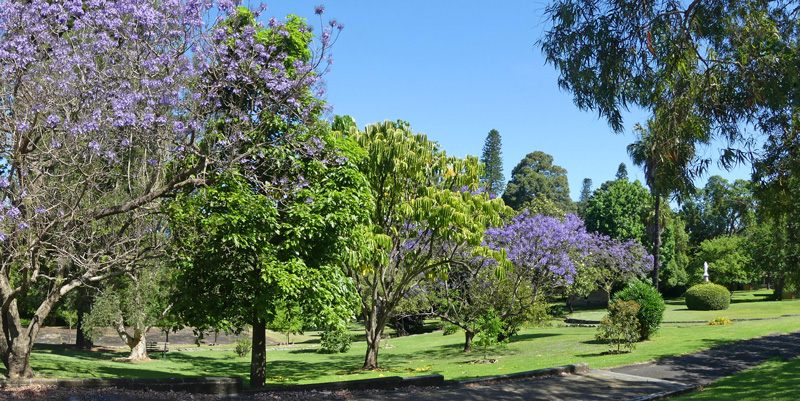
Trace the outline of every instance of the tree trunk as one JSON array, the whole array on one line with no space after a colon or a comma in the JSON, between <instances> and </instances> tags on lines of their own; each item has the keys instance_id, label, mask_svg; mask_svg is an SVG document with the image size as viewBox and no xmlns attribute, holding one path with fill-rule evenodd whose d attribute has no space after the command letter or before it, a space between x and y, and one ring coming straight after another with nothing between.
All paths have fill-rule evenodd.
<instances>
[{"instance_id":1,"label":"tree trunk","mask_svg":"<svg viewBox=\"0 0 800 401\"><path fill-rule=\"evenodd\" d=\"M472 342L474 338L475 334L475 332L474 331L469 329L465 329L465 341L464 350L462 350L466 353L472 352Z\"/></svg>"},{"instance_id":2,"label":"tree trunk","mask_svg":"<svg viewBox=\"0 0 800 401\"><path fill-rule=\"evenodd\" d=\"M129 357L130 360L135 361L140 361L149 360L146 348L146 330L134 329L134 335L129 338L128 345L131 350Z\"/></svg>"},{"instance_id":3,"label":"tree trunk","mask_svg":"<svg viewBox=\"0 0 800 401\"><path fill-rule=\"evenodd\" d=\"M89 340L85 335L83 331L83 327L82 322L84 314L83 310L78 309L78 321L76 327L76 347L83 349L89 349L93 347L92 341Z\"/></svg>"},{"instance_id":4,"label":"tree trunk","mask_svg":"<svg viewBox=\"0 0 800 401\"><path fill-rule=\"evenodd\" d=\"M30 357L34 342L38 335L42 322L46 319L53 307L61 298L63 294L74 288L78 284L71 283L49 293L37 309L26 329L22 327L17 306L17 299L10 299L11 287L6 277L0 276L0 300L6 309L0 314L0 358L6 367L10 378L31 378L35 376L30 364Z\"/></svg>"},{"instance_id":5,"label":"tree trunk","mask_svg":"<svg viewBox=\"0 0 800 401\"><path fill-rule=\"evenodd\" d=\"M261 387L265 385L266 377L266 320L259 316L255 308L253 312L252 335L251 367L250 374L250 387Z\"/></svg>"},{"instance_id":6,"label":"tree trunk","mask_svg":"<svg viewBox=\"0 0 800 401\"><path fill-rule=\"evenodd\" d=\"M661 200L660 196L656 195L655 204L655 228L653 236L653 254L654 258L653 271L653 285L657 291L659 288L659 270L661 237L660 206Z\"/></svg>"},{"instance_id":7,"label":"tree trunk","mask_svg":"<svg viewBox=\"0 0 800 401\"><path fill-rule=\"evenodd\" d=\"M365 325L367 348L363 369L367 369L369 370L378 368L378 353L380 346L380 342L383 331L384 325L380 324L378 307L374 306L371 310L365 313Z\"/></svg>"},{"instance_id":8,"label":"tree trunk","mask_svg":"<svg viewBox=\"0 0 800 401\"><path fill-rule=\"evenodd\" d=\"M574 297L574 295L568 295L566 301L566 305L568 308L570 313L574 313L573 303Z\"/></svg>"}]
</instances>

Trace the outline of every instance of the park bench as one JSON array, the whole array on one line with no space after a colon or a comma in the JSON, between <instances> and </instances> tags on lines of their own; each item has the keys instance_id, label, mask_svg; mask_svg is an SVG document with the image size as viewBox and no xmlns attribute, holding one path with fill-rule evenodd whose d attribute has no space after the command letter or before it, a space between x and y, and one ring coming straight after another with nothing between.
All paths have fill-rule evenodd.
<instances>
[{"instance_id":1,"label":"park bench","mask_svg":"<svg viewBox=\"0 0 800 401\"><path fill-rule=\"evenodd\" d=\"M169 342L146 342L146 350L149 354L152 352L160 352L162 356L162 360L165 356L166 352L169 352Z\"/></svg>"}]
</instances>

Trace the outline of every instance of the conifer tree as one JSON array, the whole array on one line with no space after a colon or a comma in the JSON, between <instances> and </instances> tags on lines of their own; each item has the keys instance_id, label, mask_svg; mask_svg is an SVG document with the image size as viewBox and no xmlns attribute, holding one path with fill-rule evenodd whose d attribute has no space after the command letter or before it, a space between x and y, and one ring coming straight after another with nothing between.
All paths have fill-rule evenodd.
<instances>
[{"instance_id":1,"label":"conifer tree","mask_svg":"<svg viewBox=\"0 0 800 401\"><path fill-rule=\"evenodd\" d=\"M481 177L481 184L490 194L498 195L503 191L505 184L503 172L501 142L501 136L497 130L493 129L488 133L486 138L481 159L480 160L484 167L484 171Z\"/></svg>"},{"instance_id":2,"label":"conifer tree","mask_svg":"<svg viewBox=\"0 0 800 401\"><path fill-rule=\"evenodd\" d=\"M591 188L593 183L591 178L584 178L581 189L579 201L577 204L578 214L583 217L587 207L590 198L592 193Z\"/></svg>"}]
</instances>

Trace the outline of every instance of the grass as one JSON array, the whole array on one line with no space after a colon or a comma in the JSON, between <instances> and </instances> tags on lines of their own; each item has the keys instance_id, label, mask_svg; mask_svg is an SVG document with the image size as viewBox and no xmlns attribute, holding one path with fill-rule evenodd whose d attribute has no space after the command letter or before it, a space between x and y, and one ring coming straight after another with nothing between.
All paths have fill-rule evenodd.
<instances>
[{"instance_id":1,"label":"grass","mask_svg":"<svg viewBox=\"0 0 800 401\"><path fill-rule=\"evenodd\" d=\"M310 332L303 337L308 342L268 352L268 383L279 385L360 379L388 376L408 376L437 373L456 380L510 373L583 362L588 362L592 368L603 368L647 361L663 357L693 352L717 345L778 332L785 333L795 331L800 325L800 315L773 320L738 322L724 326L689 324L666 324L650 341L639 343L634 353L605 356L609 346L595 341L595 328L579 327L566 327L558 322L549 327L526 328L513 338L507 348L490 351L490 358L499 359L495 364L470 364L472 360L481 359L482 352L463 353L463 333L443 336L441 331L413 336L390 339L388 348L380 350L379 359L384 371L360 371L366 346L364 342L356 342L348 353L340 354L318 354L310 343L317 341ZM186 351L170 351L166 359L140 363L112 362L113 358L126 356L128 352L92 352L75 350L58 346L37 345L31 361L33 368L40 376L51 377L93 378L231 376L242 376L246 382L249 371L249 357L240 358L232 351L206 347L187 347ZM800 313L800 301L734 303L725 316L730 318L775 316ZM668 316L691 314L690 320L699 319L695 312L680 309L680 302L670 302ZM584 311L577 314L604 313L599 311ZM718 316L721 312L712 312L708 320Z\"/></svg>"},{"instance_id":2,"label":"grass","mask_svg":"<svg viewBox=\"0 0 800 401\"><path fill-rule=\"evenodd\" d=\"M785 362L778 359L771 360L762 365L718 381L709 386L706 390L677 398L674 400L692 401L733 400L775 400L797 400L800 387L800 357L791 361Z\"/></svg>"},{"instance_id":3,"label":"grass","mask_svg":"<svg viewBox=\"0 0 800 401\"><path fill-rule=\"evenodd\" d=\"M765 297L771 295L771 291L763 290L759 291L737 291L732 294L732 301L729 309L718 311L694 311L686 308L683 298L667 299L664 322L710 321L718 317L725 317L731 319L766 318L779 317L783 315L800 314L800 304L795 301L762 301ZM579 311L569 316L576 319L593 320L599 320L606 314L605 310L592 309Z\"/></svg>"}]
</instances>

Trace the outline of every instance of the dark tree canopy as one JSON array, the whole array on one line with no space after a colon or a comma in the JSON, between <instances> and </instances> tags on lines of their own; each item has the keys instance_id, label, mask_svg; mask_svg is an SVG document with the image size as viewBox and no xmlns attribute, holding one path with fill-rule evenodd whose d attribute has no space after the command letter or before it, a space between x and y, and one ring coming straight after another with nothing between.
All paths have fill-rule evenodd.
<instances>
[{"instance_id":1,"label":"dark tree canopy","mask_svg":"<svg viewBox=\"0 0 800 401\"><path fill-rule=\"evenodd\" d=\"M686 221L692 246L697 246L703 241L720 237L741 234L754 223L756 203L752 193L752 182L740 180L732 182L716 175L709 178L707 184L683 202L680 213Z\"/></svg>"},{"instance_id":2,"label":"dark tree canopy","mask_svg":"<svg viewBox=\"0 0 800 401\"><path fill-rule=\"evenodd\" d=\"M481 159L480 160L483 165L484 169L481 179L482 187L492 194L497 195L503 191L505 178L503 172L501 136L497 130L493 129L488 134L486 138Z\"/></svg>"},{"instance_id":3,"label":"dark tree canopy","mask_svg":"<svg viewBox=\"0 0 800 401\"><path fill-rule=\"evenodd\" d=\"M796 101L800 79L799 46L800 8L792 1L746 1L732 0L690 1L668 0L644 3L632 0L554 0L547 8L546 13L552 24L540 43L547 59L559 72L559 86L573 94L574 103L581 109L597 111L618 132L625 130L621 113L630 106L637 106L652 112L657 126L683 143L708 143L715 138L729 143L720 155L720 162L726 167L750 157L748 128L753 126L769 135L769 143L788 151L797 136L797 117L800 106ZM710 161L704 158L698 168L705 169ZM774 154L780 160L789 155L779 151ZM768 173L765 182L775 182Z\"/></svg>"},{"instance_id":4,"label":"dark tree canopy","mask_svg":"<svg viewBox=\"0 0 800 401\"><path fill-rule=\"evenodd\" d=\"M569 195L569 189L566 169L553 164L553 156L540 151L535 151L527 155L512 171L511 179L508 183L502 199L507 205L517 210L523 209L526 203L530 202L537 198L543 198L551 201L565 211L570 212L574 207Z\"/></svg>"}]
</instances>

